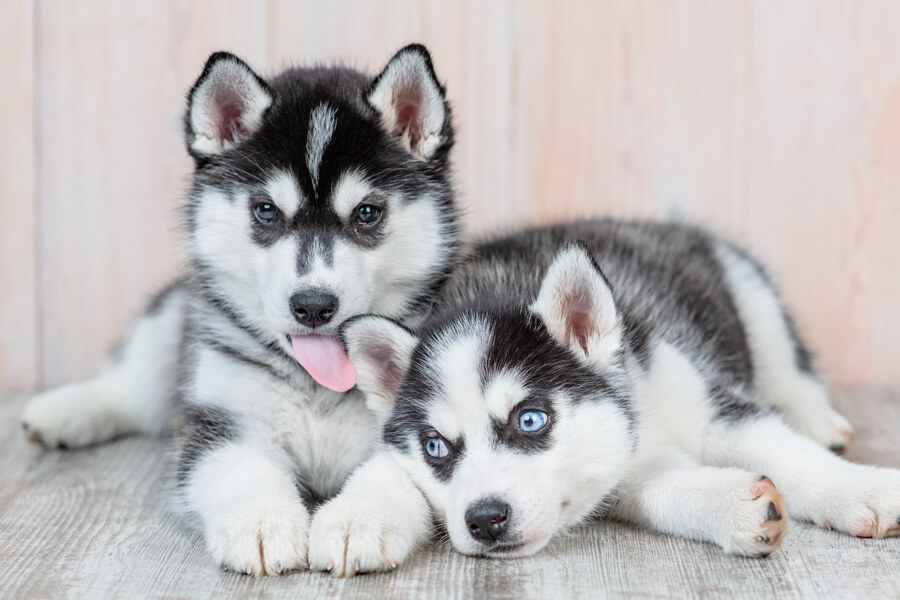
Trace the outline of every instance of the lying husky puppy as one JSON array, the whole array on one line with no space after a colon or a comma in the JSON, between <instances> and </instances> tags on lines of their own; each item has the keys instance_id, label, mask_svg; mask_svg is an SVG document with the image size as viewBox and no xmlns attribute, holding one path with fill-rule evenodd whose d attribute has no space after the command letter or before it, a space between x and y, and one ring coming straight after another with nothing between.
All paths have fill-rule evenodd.
<instances>
[{"instance_id":1,"label":"lying husky puppy","mask_svg":"<svg viewBox=\"0 0 900 600\"><path fill-rule=\"evenodd\" d=\"M129 433L160 433L169 427L179 397L178 495L185 511L198 517L214 560L228 568L252 574L274 574L305 565L311 502L335 495L352 469L369 456L376 444L375 422L354 386L355 372L336 336L338 326L350 317L372 312L400 319L416 318L455 261L458 233L447 159L453 140L449 109L425 48L411 45L397 53L377 78L344 68L290 69L266 81L232 54L214 53L191 91L185 120L186 142L196 166L185 211L190 259L190 274L158 298L138 322L107 370L96 379L54 390L32 399L22 415L28 437L51 448L84 446Z\"/></svg>"},{"instance_id":2,"label":"lying husky puppy","mask_svg":"<svg viewBox=\"0 0 900 600\"><path fill-rule=\"evenodd\" d=\"M554 535L599 513L671 534L714 543L728 553L764 557L776 548L788 530L788 515L864 538L900 534L900 471L850 464L797 431L809 432L827 446L845 444L850 425L829 407L826 390L777 295L760 266L740 250L700 230L684 226L604 221L531 230L479 246L470 262L455 273L443 292L442 309L415 334L387 318L363 316L348 321L341 331L370 407L381 415L385 452L354 472L341 494L317 512L312 527L311 566L341 575L392 567L429 534L432 510L445 525L454 546L464 554L504 557L528 555L542 549Z\"/></svg>"}]
</instances>

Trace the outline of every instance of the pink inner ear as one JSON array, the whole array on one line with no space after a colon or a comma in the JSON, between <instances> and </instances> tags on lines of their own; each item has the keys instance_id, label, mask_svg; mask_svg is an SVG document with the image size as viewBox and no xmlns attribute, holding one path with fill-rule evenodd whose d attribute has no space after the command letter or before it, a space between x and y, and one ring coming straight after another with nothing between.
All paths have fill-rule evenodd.
<instances>
[{"instance_id":1,"label":"pink inner ear","mask_svg":"<svg viewBox=\"0 0 900 600\"><path fill-rule=\"evenodd\" d=\"M396 120L392 133L393 137L402 137L405 131L409 131L409 142L412 149L416 148L422 138L424 126L422 113L423 97L418 85L410 84L395 92L393 101Z\"/></svg>"},{"instance_id":2,"label":"pink inner ear","mask_svg":"<svg viewBox=\"0 0 900 600\"><path fill-rule=\"evenodd\" d=\"M391 394L395 394L399 389L403 381L405 375L398 365L395 355L392 348L388 346L379 346L371 351L370 356L374 363L380 368L379 379L379 383L384 390Z\"/></svg>"},{"instance_id":3,"label":"pink inner ear","mask_svg":"<svg viewBox=\"0 0 900 600\"><path fill-rule=\"evenodd\" d=\"M573 338L587 355L588 351L588 341L591 336L597 334L596 315L593 314L595 308L591 299L584 290L574 290L563 295L561 299L561 311L564 316L566 329L565 334L566 344L571 346Z\"/></svg>"},{"instance_id":4,"label":"pink inner ear","mask_svg":"<svg viewBox=\"0 0 900 600\"><path fill-rule=\"evenodd\" d=\"M229 95L220 95L216 97L217 132L220 140L224 141L233 142L240 137L246 136L247 132L241 118L246 108L240 99Z\"/></svg>"}]
</instances>

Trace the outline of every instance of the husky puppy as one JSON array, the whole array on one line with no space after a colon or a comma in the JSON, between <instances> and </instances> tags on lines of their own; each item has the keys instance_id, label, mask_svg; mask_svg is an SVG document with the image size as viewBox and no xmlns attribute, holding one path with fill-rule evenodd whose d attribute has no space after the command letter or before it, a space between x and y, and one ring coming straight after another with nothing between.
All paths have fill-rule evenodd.
<instances>
[{"instance_id":1,"label":"husky puppy","mask_svg":"<svg viewBox=\"0 0 900 600\"><path fill-rule=\"evenodd\" d=\"M376 78L345 68L293 68L267 80L229 53L213 53L188 96L185 130L187 147L196 164L185 210L190 266L189 274L161 294L138 322L105 371L95 379L51 391L30 400L22 416L28 437L51 448L81 447L131 433L159 434L169 427L180 404L177 486L181 506L200 523L215 561L232 570L256 575L279 573L306 565L311 503L335 495L350 472L374 450L377 430L360 392L352 389L356 375L337 336L338 327L350 317L371 312L402 320L417 318L456 259L458 228L447 157L453 143L450 110L425 48L414 44L399 51Z\"/></svg>"},{"instance_id":2,"label":"husky puppy","mask_svg":"<svg viewBox=\"0 0 900 600\"><path fill-rule=\"evenodd\" d=\"M439 310L415 333L384 317L363 316L345 322L342 333L370 407L381 416L384 451L353 473L341 494L322 507L312 522L310 566L343 575L393 567L430 533L432 513L445 525L454 546L464 554L504 557L529 555L543 548L554 535L599 514L674 535L715 543L728 553L765 557L784 539L790 516L863 538L900 534L900 471L847 463L825 447L840 451L852 433L848 422L830 408L826 389L763 268L738 248L705 232L687 226L605 220L527 231L478 246L471 260L456 271L444 289Z\"/></svg>"}]
</instances>

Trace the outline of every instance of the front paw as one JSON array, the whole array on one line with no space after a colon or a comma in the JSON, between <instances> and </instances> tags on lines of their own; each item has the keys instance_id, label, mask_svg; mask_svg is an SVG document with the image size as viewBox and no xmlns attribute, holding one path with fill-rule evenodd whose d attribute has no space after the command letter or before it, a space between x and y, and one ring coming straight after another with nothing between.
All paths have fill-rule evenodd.
<instances>
[{"instance_id":1,"label":"front paw","mask_svg":"<svg viewBox=\"0 0 900 600\"><path fill-rule=\"evenodd\" d=\"M859 465L851 465L852 470L848 475L834 477L835 484L828 496L828 504L822 511L822 515L814 519L816 523L828 529L835 529L862 538L876 538L900 536L900 471Z\"/></svg>"},{"instance_id":2,"label":"front paw","mask_svg":"<svg viewBox=\"0 0 900 600\"><path fill-rule=\"evenodd\" d=\"M407 558L419 540L415 530L421 527L420 518L385 503L365 504L339 496L320 508L313 518L310 535L309 564L311 569L329 571L336 577L348 577L358 573L391 570Z\"/></svg>"},{"instance_id":3,"label":"front paw","mask_svg":"<svg viewBox=\"0 0 900 600\"><path fill-rule=\"evenodd\" d=\"M227 517L220 518L207 527L207 544L214 558L224 569L255 576L266 575L279 575L285 572L307 567L306 557L308 540L309 520L307 511L299 502L278 504L270 502L246 507Z\"/></svg>"},{"instance_id":4,"label":"front paw","mask_svg":"<svg viewBox=\"0 0 900 600\"><path fill-rule=\"evenodd\" d=\"M753 476L753 480L745 482L734 491L730 513L729 538L723 546L726 552L745 556L758 557L766 556L776 549L783 539L789 528L789 519L784 499L771 480L764 476Z\"/></svg>"}]
</instances>

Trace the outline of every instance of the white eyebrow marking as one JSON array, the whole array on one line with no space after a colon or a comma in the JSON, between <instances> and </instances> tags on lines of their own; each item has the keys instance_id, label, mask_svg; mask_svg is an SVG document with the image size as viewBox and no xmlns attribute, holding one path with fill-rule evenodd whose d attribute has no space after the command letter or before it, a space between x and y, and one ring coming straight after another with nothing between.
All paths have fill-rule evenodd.
<instances>
[{"instance_id":1,"label":"white eyebrow marking","mask_svg":"<svg viewBox=\"0 0 900 600\"><path fill-rule=\"evenodd\" d=\"M441 382L442 399L429 406L429 422L442 434L452 439L457 437L467 430L471 432L479 430L489 421L482 393L479 372L487 349L489 332L485 323L477 318L465 318L442 334L443 338L439 343L440 351L432 359L431 367L437 380Z\"/></svg>"},{"instance_id":2,"label":"white eyebrow marking","mask_svg":"<svg viewBox=\"0 0 900 600\"><path fill-rule=\"evenodd\" d=\"M325 148L331 140L336 124L336 109L323 103L316 106L310 114L306 148L306 164L312 181L314 192L318 186L319 172Z\"/></svg>"},{"instance_id":3,"label":"white eyebrow marking","mask_svg":"<svg viewBox=\"0 0 900 600\"><path fill-rule=\"evenodd\" d=\"M527 397L528 391L517 372L509 370L505 370L493 376L485 388L484 395L486 407L491 415L502 420L507 420L513 408Z\"/></svg>"},{"instance_id":4,"label":"white eyebrow marking","mask_svg":"<svg viewBox=\"0 0 900 600\"><path fill-rule=\"evenodd\" d=\"M354 208L372 191L372 187L368 182L364 173L355 169L341 174L341 175L333 189L332 196L332 204L335 212L343 219L349 219Z\"/></svg>"},{"instance_id":5,"label":"white eyebrow marking","mask_svg":"<svg viewBox=\"0 0 900 600\"><path fill-rule=\"evenodd\" d=\"M293 175L285 170L277 170L266 182L265 188L271 199L288 220L292 219L301 206L301 199L298 185Z\"/></svg>"}]
</instances>

